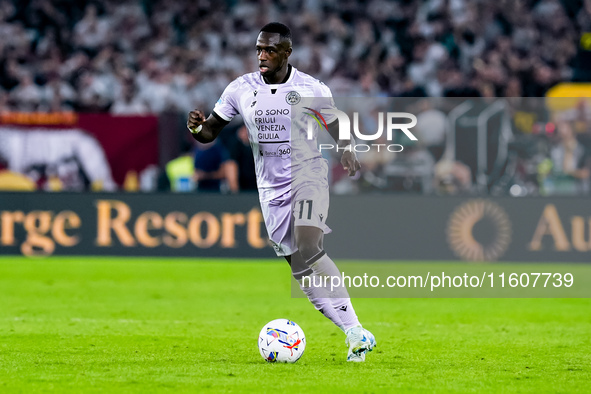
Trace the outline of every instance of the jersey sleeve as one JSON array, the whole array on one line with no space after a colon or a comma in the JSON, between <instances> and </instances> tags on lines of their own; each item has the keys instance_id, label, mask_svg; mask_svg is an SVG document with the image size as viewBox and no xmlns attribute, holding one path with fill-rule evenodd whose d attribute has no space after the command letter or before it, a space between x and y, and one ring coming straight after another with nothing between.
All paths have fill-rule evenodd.
<instances>
[{"instance_id":1,"label":"jersey sleeve","mask_svg":"<svg viewBox=\"0 0 591 394\"><path fill-rule=\"evenodd\" d=\"M228 122L232 120L239 112L239 108L237 100L237 96L239 84L238 80L235 80L228 85L215 105L213 110L219 117Z\"/></svg>"},{"instance_id":2,"label":"jersey sleeve","mask_svg":"<svg viewBox=\"0 0 591 394\"><path fill-rule=\"evenodd\" d=\"M318 99L318 111L323 115L327 125L337 120L337 116L336 115L324 113L323 110L328 109L337 109L330 88L322 82L318 82L316 86L316 91L315 95Z\"/></svg>"}]
</instances>

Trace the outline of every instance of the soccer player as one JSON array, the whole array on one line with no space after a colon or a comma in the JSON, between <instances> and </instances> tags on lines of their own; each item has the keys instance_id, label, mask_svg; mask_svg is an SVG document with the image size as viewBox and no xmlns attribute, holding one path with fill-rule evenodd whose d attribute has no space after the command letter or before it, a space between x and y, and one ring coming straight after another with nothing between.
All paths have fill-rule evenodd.
<instances>
[{"instance_id":1,"label":"soccer player","mask_svg":"<svg viewBox=\"0 0 591 394\"><path fill-rule=\"evenodd\" d=\"M248 130L255 163L260 202L267 231L277 255L285 257L291 267L292 274L311 303L346 334L346 344L349 348L347 361L365 362L365 356L376 344L374 336L361 326L344 286L332 293L308 280L301 280L305 277L325 278L329 276L340 276L340 271L323 249L323 235L332 231L326 224L329 203L328 166L318 150L315 137L321 130L319 124L313 139L308 138L305 116L293 113L296 105L304 98L325 98L309 101L317 108L305 107L322 115L321 110L335 108L330 89L320 81L298 70L287 62L292 52L291 32L288 27L279 23L269 23L261 29L256 43L259 71L243 75L229 84L207 119L201 110L190 111L187 126L196 140L205 143L212 142L235 115L241 114ZM361 166L349 145L351 141L338 141L338 121L325 113L326 128L343 152L341 162L351 177Z\"/></svg>"}]
</instances>

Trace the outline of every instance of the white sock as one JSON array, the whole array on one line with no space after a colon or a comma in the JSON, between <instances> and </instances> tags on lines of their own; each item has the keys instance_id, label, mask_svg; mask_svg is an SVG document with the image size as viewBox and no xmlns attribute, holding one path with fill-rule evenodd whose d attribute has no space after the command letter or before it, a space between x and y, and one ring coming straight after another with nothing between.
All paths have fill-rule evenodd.
<instances>
[{"instance_id":1,"label":"white sock","mask_svg":"<svg viewBox=\"0 0 591 394\"><path fill-rule=\"evenodd\" d=\"M361 326L357 316L350 299L346 298L332 298L332 305L334 309L337 313L342 322L343 326L343 331L345 332L352 327Z\"/></svg>"},{"instance_id":2,"label":"white sock","mask_svg":"<svg viewBox=\"0 0 591 394\"><path fill-rule=\"evenodd\" d=\"M300 288L306 295L309 300L314 306L320 312L341 330L345 331L345 328L343 324L337 310L334 309L331 298L326 298L324 289L322 288L311 286L302 286L302 281L301 279L297 281L300 285Z\"/></svg>"},{"instance_id":3,"label":"white sock","mask_svg":"<svg viewBox=\"0 0 591 394\"><path fill-rule=\"evenodd\" d=\"M345 286L344 284L332 290L330 288L326 289L330 297L332 307L338 315L342 324L343 331L345 331L352 327L361 326ZM328 276L336 276L340 277L341 273L336 265L324 251L310 259L308 264L315 274L321 277ZM328 286L330 286L330 279L328 282Z\"/></svg>"}]
</instances>

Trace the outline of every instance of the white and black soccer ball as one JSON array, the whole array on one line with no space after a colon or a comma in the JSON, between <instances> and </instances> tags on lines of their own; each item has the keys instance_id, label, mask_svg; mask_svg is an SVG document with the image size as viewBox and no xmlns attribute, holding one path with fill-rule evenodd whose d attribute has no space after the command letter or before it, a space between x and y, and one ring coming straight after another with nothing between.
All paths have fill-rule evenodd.
<instances>
[{"instance_id":1,"label":"white and black soccer ball","mask_svg":"<svg viewBox=\"0 0 591 394\"><path fill-rule=\"evenodd\" d=\"M303 354L305 349L306 343L304 332L299 325L292 321L287 319L276 319L266 324L260 332L258 340L258 346L261 356L268 362L272 362L295 363Z\"/></svg>"}]
</instances>

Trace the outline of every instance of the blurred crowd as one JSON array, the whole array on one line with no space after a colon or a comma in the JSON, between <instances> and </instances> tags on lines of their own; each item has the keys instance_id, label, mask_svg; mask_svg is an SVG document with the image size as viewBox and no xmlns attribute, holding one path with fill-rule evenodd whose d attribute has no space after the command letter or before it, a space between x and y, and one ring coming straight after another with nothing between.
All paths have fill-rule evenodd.
<instances>
[{"instance_id":1,"label":"blurred crowd","mask_svg":"<svg viewBox=\"0 0 591 394\"><path fill-rule=\"evenodd\" d=\"M237 76L257 70L254 43L260 27L272 20L290 25L295 49L289 63L327 83L335 96L416 98L425 97L543 97L551 87L562 81L591 81L591 20L591 0L169 0L0 0L0 111L60 111L105 112L124 115L159 114L170 111L184 114L197 107L209 112L225 87ZM364 167L358 187L373 190L399 190L446 194L482 192L476 184L476 156L470 156L476 148L468 144L450 159L446 133L447 111L434 108L418 108L430 131L422 134L420 144L410 146L394 160L381 154L360 154ZM578 144L581 129L570 138L568 119L559 124L552 119L552 134L541 136L531 127L521 133L527 137L537 133L535 140L513 141L494 146L496 156L500 148L509 151L499 169L490 164L487 190L515 195L542 194L565 189L559 181L552 181L553 170L564 169L580 183L589 179L587 144ZM254 179L242 180L251 164L247 142L240 143L243 130L213 147L190 146L163 170L159 188L179 191L206 188L230 192L253 187ZM354 192L350 184L335 167L331 178L336 191ZM213 160L217 165L201 167L206 160ZM535 152L526 152L532 145L540 148Z\"/></svg>"},{"instance_id":2,"label":"blurred crowd","mask_svg":"<svg viewBox=\"0 0 591 394\"><path fill-rule=\"evenodd\" d=\"M116 114L160 113L169 110L186 111L198 107L209 110L230 81L241 74L256 70L255 39L259 28L273 19L291 26L295 49L290 61L296 67L326 82L337 96L507 96L543 96L548 88L560 81L586 77L584 71L577 76L577 52L579 35L591 28L591 1L573 0L236 0L102 0L75 2L68 0L0 0L0 110L45 111L67 110L88 111L109 111Z\"/></svg>"},{"instance_id":3,"label":"blurred crowd","mask_svg":"<svg viewBox=\"0 0 591 394\"><path fill-rule=\"evenodd\" d=\"M398 192L447 195L541 196L562 195L588 195L591 191L591 102L587 99L556 99L552 104L546 98L504 98L444 99L397 99L391 106L417 115L417 125L411 130L418 140L413 142L407 138L399 138L394 141L404 146L400 153L390 153L384 149L358 153L362 169L357 179L350 179L339 168L337 157L331 157L333 164L333 191L337 193L382 192ZM463 106L465 113L456 118L451 114ZM386 140L377 142L388 144Z\"/></svg>"}]
</instances>

